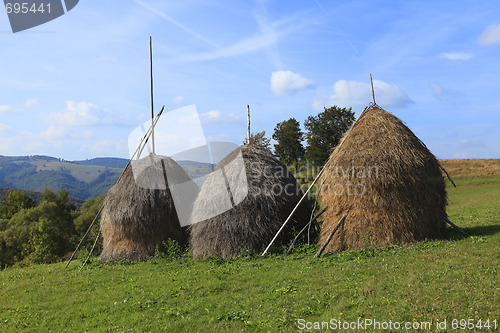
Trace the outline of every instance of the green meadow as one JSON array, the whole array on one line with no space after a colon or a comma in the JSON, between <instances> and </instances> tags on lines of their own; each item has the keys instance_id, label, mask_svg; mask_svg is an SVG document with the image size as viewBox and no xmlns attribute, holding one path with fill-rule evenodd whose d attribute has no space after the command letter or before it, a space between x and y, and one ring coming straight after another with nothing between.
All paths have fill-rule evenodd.
<instances>
[{"instance_id":1,"label":"green meadow","mask_svg":"<svg viewBox=\"0 0 500 333\"><path fill-rule=\"evenodd\" d=\"M351 331L377 331L376 322L381 329L399 323L402 332L417 327L421 330L448 332L463 328L481 331L498 331L500 324L500 178L499 174L487 176L466 176L456 179L457 187L448 186L449 205L448 210L449 218L472 236L466 238L451 230L449 239L428 241L408 245L324 254L320 259L312 259L319 246L300 246L288 257L276 254L264 257L257 254L247 254L228 260L215 259L195 260L174 248L168 254L160 254L147 261L103 263L94 258L80 271L81 260L74 260L66 270L63 263L8 269L0 272L0 332L222 332L245 331L249 332L312 331L318 327L333 329L335 325L363 325Z\"/></svg>"}]
</instances>

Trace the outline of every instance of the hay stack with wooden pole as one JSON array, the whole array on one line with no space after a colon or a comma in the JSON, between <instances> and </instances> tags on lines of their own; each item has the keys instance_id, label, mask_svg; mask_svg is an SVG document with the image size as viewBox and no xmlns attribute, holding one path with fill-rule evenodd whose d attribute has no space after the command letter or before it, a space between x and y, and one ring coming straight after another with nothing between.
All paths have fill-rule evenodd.
<instances>
[{"instance_id":1,"label":"hay stack with wooden pole","mask_svg":"<svg viewBox=\"0 0 500 333\"><path fill-rule=\"evenodd\" d=\"M192 221L197 223L190 225L190 244L193 256L197 258L210 257L219 257L226 258L238 255L242 249L261 252L281 226L284 220L299 201L303 193L297 181L284 165L277 160L269 150L252 144L247 144L232 152L222 160L208 177L202 187L193 207ZM308 201L304 201L299 207L285 231L280 234L277 244L283 244L293 239L293 230L300 230L308 221L311 214L311 209ZM237 163L238 157L242 158L241 163Z\"/></svg>"},{"instance_id":2,"label":"hay stack with wooden pole","mask_svg":"<svg viewBox=\"0 0 500 333\"><path fill-rule=\"evenodd\" d=\"M132 260L145 259L153 255L157 248L162 249L163 242L170 238L184 246L187 242L187 229L181 227L172 196L167 184L182 184L191 180L179 164L167 157L152 154L135 161L127 167L119 181L110 189L104 201L101 219L101 227L103 239L103 250L100 256L100 260L114 260L124 258Z\"/></svg>"},{"instance_id":3,"label":"hay stack with wooden pole","mask_svg":"<svg viewBox=\"0 0 500 333\"><path fill-rule=\"evenodd\" d=\"M343 214L349 210L348 216L327 246L326 251L336 251L414 242L420 240L443 237L446 231L446 196L445 185L437 159L404 123L395 116L375 105L367 108L346 134L333 152L320 179L324 184L321 192L323 205L329 207L323 215L324 220L321 230L319 243L323 244Z\"/></svg>"}]
</instances>

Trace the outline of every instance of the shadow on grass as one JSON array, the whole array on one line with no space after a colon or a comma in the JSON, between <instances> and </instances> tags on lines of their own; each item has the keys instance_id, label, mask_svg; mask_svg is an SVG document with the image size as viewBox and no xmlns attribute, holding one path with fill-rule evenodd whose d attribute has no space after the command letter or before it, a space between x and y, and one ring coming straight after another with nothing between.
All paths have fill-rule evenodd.
<instances>
[{"instance_id":1,"label":"shadow on grass","mask_svg":"<svg viewBox=\"0 0 500 333\"><path fill-rule=\"evenodd\" d=\"M471 235L478 236L483 236L494 235L498 233L500 233L500 225L492 225L488 226L479 226L467 228L463 229Z\"/></svg>"}]
</instances>

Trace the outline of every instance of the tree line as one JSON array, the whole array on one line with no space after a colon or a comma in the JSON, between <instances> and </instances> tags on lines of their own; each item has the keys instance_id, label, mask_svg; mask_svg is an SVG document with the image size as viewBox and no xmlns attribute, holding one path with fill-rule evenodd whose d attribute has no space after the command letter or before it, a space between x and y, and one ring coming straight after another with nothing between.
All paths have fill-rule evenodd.
<instances>
[{"instance_id":1,"label":"tree line","mask_svg":"<svg viewBox=\"0 0 500 333\"><path fill-rule=\"evenodd\" d=\"M12 190L3 196L0 205L0 270L16 264L21 265L28 265L32 263L49 263L59 261L66 257L75 248L103 203L104 195L94 198L88 199L79 210L70 200L68 191L64 189L56 193L49 189L45 189L37 203L27 194L18 190ZM89 247L89 243L97 236L98 228L93 228L91 235L87 238L85 247Z\"/></svg>"},{"instance_id":2,"label":"tree line","mask_svg":"<svg viewBox=\"0 0 500 333\"><path fill-rule=\"evenodd\" d=\"M328 159L332 151L338 144L342 136L349 128L355 120L352 108L341 108L337 106L326 108L316 116L309 116L304 122L305 133L301 129L300 124L294 117L277 124L271 137L277 142L274 146L274 154L282 163L289 166L305 160L317 166L323 166ZM270 149L270 139L265 137L265 131L251 134L249 142ZM307 142L307 146L302 145L304 140Z\"/></svg>"}]
</instances>

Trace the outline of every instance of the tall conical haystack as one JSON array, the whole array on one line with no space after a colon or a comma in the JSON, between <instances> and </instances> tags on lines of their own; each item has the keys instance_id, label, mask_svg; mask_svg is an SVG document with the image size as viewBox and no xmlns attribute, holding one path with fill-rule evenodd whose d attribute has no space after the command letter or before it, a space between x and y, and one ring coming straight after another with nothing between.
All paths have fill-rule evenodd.
<instances>
[{"instance_id":1,"label":"tall conical haystack","mask_svg":"<svg viewBox=\"0 0 500 333\"><path fill-rule=\"evenodd\" d=\"M273 156L269 150L253 145L244 145L225 157L208 177L202 187L193 207L192 221L201 221L190 226L190 240L193 256L197 258L210 257L219 257L226 258L238 255L242 249L257 251L262 251L274 236L300 199L303 193L293 175L289 173L288 169ZM310 203L304 201L278 239L278 244L289 241L293 235L292 230L301 228L308 222L311 212ZM226 211L220 211L220 207L227 207ZM218 210L221 214L214 216Z\"/></svg>"},{"instance_id":2,"label":"tall conical haystack","mask_svg":"<svg viewBox=\"0 0 500 333\"><path fill-rule=\"evenodd\" d=\"M182 245L187 244L187 235L186 228L181 228L171 193L165 183L179 184L191 181L181 166L167 156L151 155L135 161L127 167L119 181L110 189L104 201L101 219L101 228L103 239L103 250L100 256L100 260L113 260L125 257L132 260L148 258L155 253L156 248L162 248L163 242L169 239L175 240ZM166 173L168 173L168 181L166 181Z\"/></svg>"},{"instance_id":3,"label":"tall conical haystack","mask_svg":"<svg viewBox=\"0 0 500 333\"><path fill-rule=\"evenodd\" d=\"M341 142L333 152L320 181L324 183L322 190L322 206L329 206L325 213L319 243L323 244L345 211L349 210L346 220L335 234L325 251L352 249L413 242L426 239L443 237L446 230L445 222L447 205L445 185L438 162L434 156L406 125L390 113L376 106L367 108L346 134Z\"/></svg>"}]
</instances>

